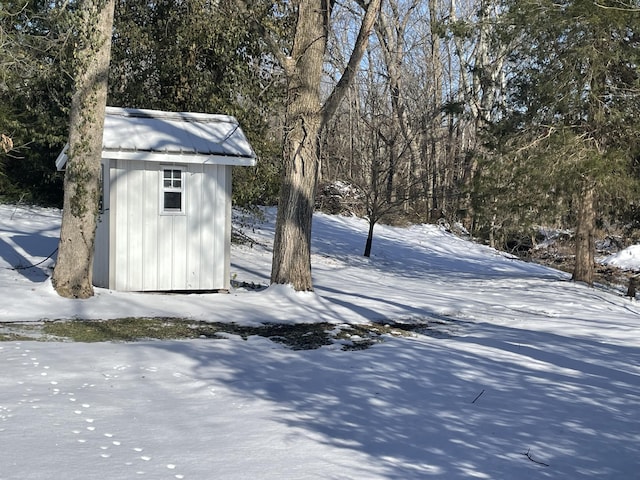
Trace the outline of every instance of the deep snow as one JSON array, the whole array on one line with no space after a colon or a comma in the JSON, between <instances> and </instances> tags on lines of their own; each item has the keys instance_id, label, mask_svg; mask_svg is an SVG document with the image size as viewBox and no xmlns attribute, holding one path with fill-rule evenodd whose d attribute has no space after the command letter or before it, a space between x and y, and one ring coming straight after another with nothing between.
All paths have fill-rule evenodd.
<instances>
[{"instance_id":1,"label":"deep snow","mask_svg":"<svg viewBox=\"0 0 640 480\"><path fill-rule=\"evenodd\" d=\"M94 298L83 301L58 298L47 279L51 259L36 268L11 270L44 260L56 248L60 217L58 210L0 206L0 319L4 322L26 322L62 318L114 318L126 316L167 316L248 324L271 321L352 323L372 321L430 320L430 334L388 338L364 351L342 351L339 344L308 351L293 351L260 337L184 341L92 344L28 342L0 342L0 480L57 478L74 479L176 478L181 479L394 479L441 478L640 479L640 309L637 303L612 293L572 283L562 272L520 261L426 225L405 228L377 227L372 259L361 258L367 223L356 218L315 215L313 253L315 293L297 293L283 286L254 291L237 287L228 295L164 295L121 293L98 289ZM232 274L238 283L267 285L274 212L267 209L264 221L245 231L260 244L232 247Z\"/></svg>"},{"instance_id":2,"label":"deep snow","mask_svg":"<svg viewBox=\"0 0 640 480\"><path fill-rule=\"evenodd\" d=\"M640 270L640 245L632 245L616 253L610 255L602 259L600 263L617 267L622 269L634 271Z\"/></svg>"}]
</instances>

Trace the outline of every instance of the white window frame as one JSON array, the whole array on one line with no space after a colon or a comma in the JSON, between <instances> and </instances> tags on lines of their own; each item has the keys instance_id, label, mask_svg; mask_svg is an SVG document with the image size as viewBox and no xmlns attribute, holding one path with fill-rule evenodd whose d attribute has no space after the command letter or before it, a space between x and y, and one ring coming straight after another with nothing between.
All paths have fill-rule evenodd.
<instances>
[{"instance_id":1,"label":"white window frame","mask_svg":"<svg viewBox=\"0 0 640 480\"><path fill-rule=\"evenodd\" d=\"M160 190L159 206L161 215L186 215L186 167L179 165L161 165L159 174ZM180 193L180 209L174 208L167 208L165 205L165 193ZM175 184L177 179L173 172L180 172L179 184ZM172 173L170 178L165 178L165 172L171 171ZM168 179L168 184L164 181Z\"/></svg>"}]
</instances>

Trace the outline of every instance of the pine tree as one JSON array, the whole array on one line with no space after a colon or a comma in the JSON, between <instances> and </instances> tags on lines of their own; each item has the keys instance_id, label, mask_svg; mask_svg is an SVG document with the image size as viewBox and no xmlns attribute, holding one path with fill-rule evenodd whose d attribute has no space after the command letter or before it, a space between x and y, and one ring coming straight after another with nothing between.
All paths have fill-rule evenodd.
<instances>
[{"instance_id":1,"label":"pine tree","mask_svg":"<svg viewBox=\"0 0 640 480\"><path fill-rule=\"evenodd\" d=\"M272 56L268 55L264 40L238 13L235 0L159 0L121 0L116 3L109 86L108 104L117 106L175 111L192 111L233 115L238 119L261 159L255 168L241 168L234 172L234 200L245 205L252 202L275 202L278 188L279 170L276 165L281 143L268 131L273 125L273 119L282 113L284 86ZM265 3L259 2L252 6L260 10L256 13L266 22L274 22L276 13Z\"/></svg>"},{"instance_id":2,"label":"pine tree","mask_svg":"<svg viewBox=\"0 0 640 480\"><path fill-rule=\"evenodd\" d=\"M594 232L598 206L613 195L624 196L634 181L630 171L631 164L640 152L640 103L636 100L640 94L640 9L620 9L620 2L606 1L597 3L574 0L559 2L551 0L527 1L507 0L504 5L503 26L504 38L515 45L509 59L509 109L493 130L494 138L504 155L498 159L490 158L484 166L482 178L485 201L483 206L486 219L499 217L506 208L514 211L514 227L528 216L536 222L550 221L559 216L574 218L576 229L576 263L572 279L592 284L594 268ZM501 187L495 179L502 179Z\"/></svg>"},{"instance_id":3,"label":"pine tree","mask_svg":"<svg viewBox=\"0 0 640 480\"><path fill-rule=\"evenodd\" d=\"M71 88L68 72L68 48L70 35L69 20L73 7L65 2L43 2L31 0L27 2L3 1L0 7L0 110L0 132L11 139L12 149L6 153L0 154L0 198L4 201L23 201L59 205L61 198L61 178L55 171L54 160L64 144L67 135L66 124Z\"/></svg>"}]
</instances>

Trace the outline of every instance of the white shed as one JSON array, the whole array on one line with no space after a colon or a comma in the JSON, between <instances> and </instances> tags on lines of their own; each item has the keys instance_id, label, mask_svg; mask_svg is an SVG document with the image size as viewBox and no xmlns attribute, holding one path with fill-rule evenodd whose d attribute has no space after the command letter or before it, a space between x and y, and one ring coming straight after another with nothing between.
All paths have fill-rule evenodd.
<instances>
[{"instance_id":1,"label":"white shed","mask_svg":"<svg viewBox=\"0 0 640 480\"><path fill-rule=\"evenodd\" d=\"M230 285L231 201L231 172L233 166L254 166L257 158L235 118L229 116L195 113L180 113L107 107L104 126L102 163L103 191L96 239L93 282L95 286L124 291L211 291L228 289ZM55 163L62 170L67 160L65 147Z\"/></svg>"}]
</instances>

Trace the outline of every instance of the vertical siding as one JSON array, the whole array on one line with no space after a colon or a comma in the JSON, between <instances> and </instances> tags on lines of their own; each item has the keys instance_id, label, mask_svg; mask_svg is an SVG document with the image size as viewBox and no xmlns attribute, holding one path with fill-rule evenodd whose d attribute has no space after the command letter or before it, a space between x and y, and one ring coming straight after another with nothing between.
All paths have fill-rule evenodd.
<instances>
[{"instance_id":1,"label":"vertical siding","mask_svg":"<svg viewBox=\"0 0 640 480\"><path fill-rule=\"evenodd\" d=\"M216 165L207 165L206 170L207 187L203 200L203 206L206 210L205 217L202 223L206 222L206 228L204 232L202 249L206 259L209 278L209 281L213 288L223 288L220 284L220 277L216 267L218 262L218 252L217 245L220 234L216 223L220 212L220 208L216 198L219 186L219 176L220 168Z\"/></svg>"},{"instance_id":2,"label":"vertical siding","mask_svg":"<svg viewBox=\"0 0 640 480\"><path fill-rule=\"evenodd\" d=\"M177 216L172 216L173 222L173 228L172 265L172 271L171 276L172 283L171 290L180 290L189 289L187 281L187 264L189 240L188 221L188 216L184 215Z\"/></svg>"},{"instance_id":3,"label":"vertical siding","mask_svg":"<svg viewBox=\"0 0 640 480\"><path fill-rule=\"evenodd\" d=\"M230 289L230 258L232 221L232 166L223 166L224 188L224 194L220 209L224 212L224 223L220 241L222 244L222 256L216 257L223 260L222 270L221 274L223 279L224 284L223 289Z\"/></svg>"},{"instance_id":4,"label":"vertical siding","mask_svg":"<svg viewBox=\"0 0 640 480\"><path fill-rule=\"evenodd\" d=\"M201 201L201 222L203 226L201 238L202 266L201 268L203 281L213 289L219 288L219 279L215 270L216 255L215 248L215 244L217 232L215 226L215 218L219 208L215 201L215 193L217 186L218 176L218 166L212 165L207 165L203 167L203 179L204 183Z\"/></svg>"},{"instance_id":5,"label":"vertical siding","mask_svg":"<svg viewBox=\"0 0 640 480\"><path fill-rule=\"evenodd\" d=\"M158 290L159 266L159 209L160 185L158 169L158 165L148 162L144 162L145 166L144 187L144 195L142 207L143 214L143 218L140 226L143 230L142 247L142 263L143 267L142 278L142 284L140 290L148 290L146 291Z\"/></svg>"},{"instance_id":6,"label":"vertical siding","mask_svg":"<svg viewBox=\"0 0 640 480\"><path fill-rule=\"evenodd\" d=\"M109 288L116 289L116 241L118 209L118 191L117 186L118 160L112 160L110 165L109 178L110 187L109 188L110 193L109 218L109 230L108 234L109 238L109 252L108 256L109 272Z\"/></svg>"},{"instance_id":7,"label":"vertical siding","mask_svg":"<svg viewBox=\"0 0 640 480\"><path fill-rule=\"evenodd\" d=\"M173 287L172 278L174 241L173 240L173 216L158 215L159 206L155 213L158 223L157 248L158 252L157 263L156 288L148 288L151 290L171 290Z\"/></svg>"},{"instance_id":8,"label":"vertical siding","mask_svg":"<svg viewBox=\"0 0 640 480\"><path fill-rule=\"evenodd\" d=\"M202 240L206 233L206 226L203 220L203 213L207 206L203 204L203 194L205 190L205 182L202 165L190 165L186 175L188 224L185 241L186 243L186 257L187 289L197 289L201 285L207 284L203 274L206 269L204 253L202 247Z\"/></svg>"},{"instance_id":9,"label":"vertical siding","mask_svg":"<svg viewBox=\"0 0 640 480\"><path fill-rule=\"evenodd\" d=\"M230 169L230 167L216 165L214 168L216 169L215 182L211 190L211 203L216 205L217 207L211 223L212 232L211 243L211 250L213 256L211 268L216 279L216 288L220 289L224 289L228 288L228 274L225 263L225 248L226 238L231 234L227 230L226 221L227 181L227 173Z\"/></svg>"},{"instance_id":10,"label":"vertical siding","mask_svg":"<svg viewBox=\"0 0 640 480\"><path fill-rule=\"evenodd\" d=\"M213 235L215 244L213 251L215 260L213 266L216 278L224 279L224 254L225 226L225 192L226 186L225 175L226 167L217 165L215 168L217 169L216 182L214 194L214 203L219 206L216 211L214 222L211 224L214 231ZM226 282L218 286L220 288L226 288Z\"/></svg>"},{"instance_id":11,"label":"vertical siding","mask_svg":"<svg viewBox=\"0 0 640 480\"><path fill-rule=\"evenodd\" d=\"M105 288L109 288L109 217L110 213L109 206L109 195L110 177L109 160L107 159L102 161L103 169L103 206L104 212L99 215L96 233L92 282L94 286Z\"/></svg>"},{"instance_id":12,"label":"vertical siding","mask_svg":"<svg viewBox=\"0 0 640 480\"><path fill-rule=\"evenodd\" d=\"M162 215L160 209L160 185L161 165L157 163L119 160L112 162L111 208L110 213L111 221L110 276L109 287L119 290L132 291L205 290L224 289L229 287L229 251L231 216L231 166L189 164L185 174L185 215Z\"/></svg>"},{"instance_id":13,"label":"vertical siding","mask_svg":"<svg viewBox=\"0 0 640 480\"><path fill-rule=\"evenodd\" d=\"M129 208L128 194L129 190L129 183L128 161L118 160L114 169L114 180L112 186L112 203L115 203L115 212L112 241L112 251L113 277L114 289L119 290L130 290L128 283L128 230L129 224L127 220L128 216Z\"/></svg>"},{"instance_id":14,"label":"vertical siding","mask_svg":"<svg viewBox=\"0 0 640 480\"><path fill-rule=\"evenodd\" d=\"M144 200L146 173L148 173L144 170L145 162L128 162L127 183L127 192L128 202L127 215L123 220L127 225L127 229L126 247L122 250L127 253L125 258L127 271L126 280L126 288L129 290L137 290L142 288L143 282L143 273L145 268L144 259L144 249L143 236L145 225L148 221L149 217L143 209L145 204Z\"/></svg>"},{"instance_id":15,"label":"vertical siding","mask_svg":"<svg viewBox=\"0 0 640 480\"><path fill-rule=\"evenodd\" d=\"M226 289L229 285L229 273L224 254L228 247L225 243L230 234L225 222L226 210L230 210L228 189L231 167L218 165L203 165L197 203L193 204L194 210L190 212L194 221L193 236L191 240L192 251L191 268L195 280L197 270L199 279L198 285L200 289ZM194 261L198 261L198 265L193 265Z\"/></svg>"}]
</instances>

